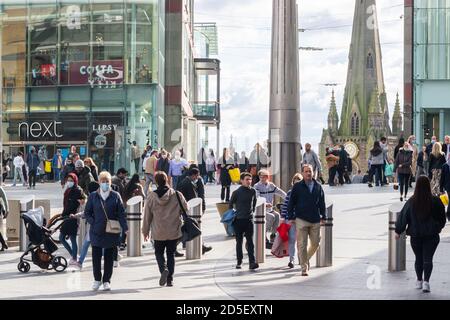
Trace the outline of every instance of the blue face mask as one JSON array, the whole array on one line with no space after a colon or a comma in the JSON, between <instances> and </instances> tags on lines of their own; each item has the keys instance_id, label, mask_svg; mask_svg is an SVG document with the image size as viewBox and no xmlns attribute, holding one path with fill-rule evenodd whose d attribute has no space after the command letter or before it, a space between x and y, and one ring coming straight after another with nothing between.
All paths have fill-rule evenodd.
<instances>
[{"instance_id":1,"label":"blue face mask","mask_svg":"<svg viewBox=\"0 0 450 320\"><path fill-rule=\"evenodd\" d=\"M106 192L110 190L110 186L109 183L101 183L101 190L104 192Z\"/></svg>"},{"instance_id":2,"label":"blue face mask","mask_svg":"<svg viewBox=\"0 0 450 320\"><path fill-rule=\"evenodd\" d=\"M70 188L72 188L74 186L74 182L72 181L68 181L67 183L67 187Z\"/></svg>"}]
</instances>

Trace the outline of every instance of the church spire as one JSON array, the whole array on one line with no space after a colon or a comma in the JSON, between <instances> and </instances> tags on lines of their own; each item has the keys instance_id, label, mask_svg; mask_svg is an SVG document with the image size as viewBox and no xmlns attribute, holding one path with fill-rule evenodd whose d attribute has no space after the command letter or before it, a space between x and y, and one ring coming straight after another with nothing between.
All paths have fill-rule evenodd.
<instances>
[{"instance_id":1,"label":"church spire","mask_svg":"<svg viewBox=\"0 0 450 320\"><path fill-rule=\"evenodd\" d=\"M332 132L337 132L339 123L339 117L337 111L334 88L332 92L332 96L330 106L330 110L328 116L328 129Z\"/></svg>"},{"instance_id":2,"label":"church spire","mask_svg":"<svg viewBox=\"0 0 450 320\"><path fill-rule=\"evenodd\" d=\"M401 108L400 104L399 95L397 91L397 96L395 106L392 123L393 133L393 135L397 136L401 136L400 135L402 131L402 125L403 121L401 112Z\"/></svg>"},{"instance_id":3,"label":"church spire","mask_svg":"<svg viewBox=\"0 0 450 320\"><path fill-rule=\"evenodd\" d=\"M376 4L376 0L355 0L355 7L352 36L350 48L348 69L346 86L341 115L341 121L339 131L339 136L350 136L352 131L352 118L355 113L359 115L361 120L361 125L360 136L367 136L370 128L369 120L369 115L371 104L375 90L377 90L377 97L378 103L374 105L378 112L379 108L383 113L383 119L382 129L387 135L390 131L389 118L389 112L385 96L385 89L381 55L381 51Z\"/></svg>"}]
</instances>

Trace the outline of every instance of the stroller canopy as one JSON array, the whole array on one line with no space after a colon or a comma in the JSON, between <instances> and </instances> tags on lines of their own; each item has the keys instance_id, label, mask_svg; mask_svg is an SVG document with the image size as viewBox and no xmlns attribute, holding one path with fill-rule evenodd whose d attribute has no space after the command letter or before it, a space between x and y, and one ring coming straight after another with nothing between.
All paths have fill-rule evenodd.
<instances>
[{"instance_id":1,"label":"stroller canopy","mask_svg":"<svg viewBox=\"0 0 450 320\"><path fill-rule=\"evenodd\" d=\"M40 228L43 226L44 220L44 208L42 207L38 207L40 208L32 209L23 214L26 217L33 222Z\"/></svg>"}]
</instances>

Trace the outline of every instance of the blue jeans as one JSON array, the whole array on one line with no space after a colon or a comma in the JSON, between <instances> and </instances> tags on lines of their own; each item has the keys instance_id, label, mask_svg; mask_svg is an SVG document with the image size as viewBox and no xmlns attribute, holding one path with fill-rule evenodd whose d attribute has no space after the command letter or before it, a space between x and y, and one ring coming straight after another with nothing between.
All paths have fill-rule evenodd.
<instances>
[{"instance_id":1,"label":"blue jeans","mask_svg":"<svg viewBox=\"0 0 450 320\"><path fill-rule=\"evenodd\" d=\"M289 256L290 262L294 263L295 258L296 243L297 235L296 225L291 225L291 227L289 230L288 236L289 236L288 240Z\"/></svg>"},{"instance_id":2,"label":"blue jeans","mask_svg":"<svg viewBox=\"0 0 450 320\"><path fill-rule=\"evenodd\" d=\"M57 168L53 168L54 176L54 181L56 182L60 181L60 175L61 169Z\"/></svg>"},{"instance_id":3,"label":"blue jeans","mask_svg":"<svg viewBox=\"0 0 450 320\"><path fill-rule=\"evenodd\" d=\"M66 249L74 260L78 259L77 258L78 249L77 242L77 237L78 236L74 235L69 236L70 241L72 246L69 245L65 238L65 235L61 233L59 237L60 242L61 242Z\"/></svg>"},{"instance_id":4,"label":"blue jeans","mask_svg":"<svg viewBox=\"0 0 450 320\"><path fill-rule=\"evenodd\" d=\"M80 253L79 260L77 261L81 264L83 264L88 252L89 248L91 244L90 240L84 240Z\"/></svg>"},{"instance_id":5,"label":"blue jeans","mask_svg":"<svg viewBox=\"0 0 450 320\"><path fill-rule=\"evenodd\" d=\"M173 189L175 189L176 191L178 183L180 182L181 176L172 176L172 185Z\"/></svg>"}]
</instances>

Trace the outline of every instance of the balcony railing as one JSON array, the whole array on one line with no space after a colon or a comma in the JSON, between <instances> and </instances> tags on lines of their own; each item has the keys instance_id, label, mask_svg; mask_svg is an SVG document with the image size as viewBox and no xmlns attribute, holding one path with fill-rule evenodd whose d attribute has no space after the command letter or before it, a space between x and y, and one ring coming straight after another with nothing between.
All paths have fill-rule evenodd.
<instances>
[{"instance_id":1,"label":"balcony railing","mask_svg":"<svg viewBox=\"0 0 450 320\"><path fill-rule=\"evenodd\" d=\"M195 117L199 120L216 121L220 121L220 115L219 104L216 102L198 102L193 105L193 112Z\"/></svg>"}]
</instances>

